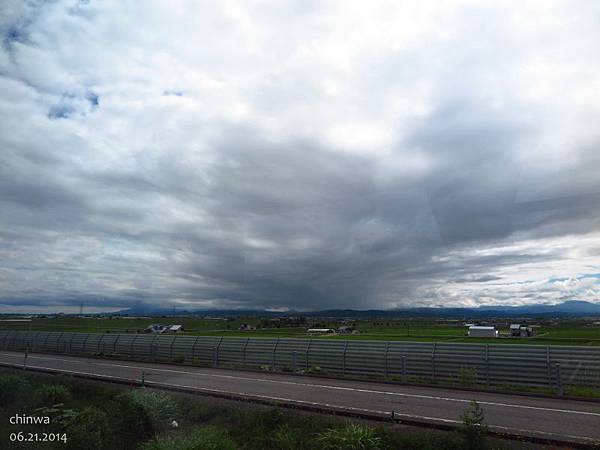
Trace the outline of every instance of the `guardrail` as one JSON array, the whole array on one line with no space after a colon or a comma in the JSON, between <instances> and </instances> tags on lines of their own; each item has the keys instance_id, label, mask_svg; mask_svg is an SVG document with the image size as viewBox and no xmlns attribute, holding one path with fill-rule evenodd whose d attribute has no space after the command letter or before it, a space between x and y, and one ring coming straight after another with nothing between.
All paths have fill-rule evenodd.
<instances>
[{"instance_id":1,"label":"guardrail","mask_svg":"<svg viewBox=\"0 0 600 450\"><path fill-rule=\"evenodd\" d=\"M114 357L157 362L173 362L207 366L261 368L265 370L375 377L396 381L454 382L466 385L515 386L550 388L561 392L564 386L600 387L600 348L593 347L443 343L429 343L398 341L374 341L352 340L236 338L172 335L9 331L0 331L0 348L4 350Z\"/></svg>"}]
</instances>

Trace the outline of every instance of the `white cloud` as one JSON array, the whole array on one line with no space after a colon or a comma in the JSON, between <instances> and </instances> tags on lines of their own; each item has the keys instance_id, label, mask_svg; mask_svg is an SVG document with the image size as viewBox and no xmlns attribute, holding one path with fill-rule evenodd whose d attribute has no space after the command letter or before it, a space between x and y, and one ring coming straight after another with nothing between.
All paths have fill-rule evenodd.
<instances>
[{"instance_id":1,"label":"white cloud","mask_svg":"<svg viewBox=\"0 0 600 450\"><path fill-rule=\"evenodd\" d=\"M43 299L98 294L136 300L168 300L314 307L329 298L332 305L369 306L438 301L459 304L532 301L556 300L568 295L595 300L595 280L580 277L597 270L597 204L600 137L594 125L600 116L598 7L588 1L526 2L344 2L184 2L60 1L44 4L7 2L0 14L0 141L2 229L0 302L26 296ZM528 284L498 282L448 283L450 279L485 274ZM543 281L553 277L572 277L574 288ZM261 261L256 271L244 262Z\"/></svg>"}]
</instances>

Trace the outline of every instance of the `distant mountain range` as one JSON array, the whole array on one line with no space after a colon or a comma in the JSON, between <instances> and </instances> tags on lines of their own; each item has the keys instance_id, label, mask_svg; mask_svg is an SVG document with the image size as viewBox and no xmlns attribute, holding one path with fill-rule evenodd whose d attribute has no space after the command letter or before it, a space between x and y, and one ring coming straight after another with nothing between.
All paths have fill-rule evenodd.
<instances>
[{"instance_id":1,"label":"distant mountain range","mask_svg":"<svg viewBox=\"0 0 600 450\"><path fill-rule=\"evenodd\" d=\"M464 317L478 317L503 316L507 317L522 316L567 316L600 315L600 304L577 300L573 300L553 305L537 304L518 306L506 306L498 305L473 308L455 308L431 307L409 308L389 310L368 310L336 309L304 312L296 311L281 312L255 309L235 309L187 310L178 310L174 312L172 308L162 308L149 305L141 305L113 313L121 315L139 315L166 316L191 314L226 317L235 316L292 316L297 315L331 317Z\"/></svg>"}]
</instances>

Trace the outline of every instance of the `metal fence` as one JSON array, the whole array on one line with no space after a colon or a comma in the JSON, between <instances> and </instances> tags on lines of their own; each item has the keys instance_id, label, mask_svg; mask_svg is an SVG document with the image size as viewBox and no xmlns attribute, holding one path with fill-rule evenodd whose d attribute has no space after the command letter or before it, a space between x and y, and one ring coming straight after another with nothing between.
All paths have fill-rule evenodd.
<instances>
[{"instance_id":1,"label":"metal fence","mask_svg":"<svg viewBox=\"0 0 600 450\"><path fill-rule=\"evenodd\" d=\"M5 350L38 352L121 358L147 361L184 363L204 366L261 368L265 370L329 374L383 378L394 381L454 382L467 385L476 384L495 386L507 385L549 388L561 391L564 386L600 387L600 347L591 347L483 344L439 343L352 340L236 338L172 335L6 331L0 331L0 348Z\"/></svg>"}]
</instances>

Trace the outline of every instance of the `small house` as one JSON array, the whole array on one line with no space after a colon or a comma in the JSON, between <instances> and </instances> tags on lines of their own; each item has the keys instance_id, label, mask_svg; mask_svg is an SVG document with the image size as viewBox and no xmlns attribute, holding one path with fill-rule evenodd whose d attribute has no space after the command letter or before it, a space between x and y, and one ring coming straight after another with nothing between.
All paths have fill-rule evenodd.
<instances>
[{"instance_id":1,"label":"small house","mask_svg":"<svg viewBox=\"0 0 600 450\"><path fill-rule=\"evenodd\" d=\"M339 327L338 328L338 333L343 334L348 334L353 332L354 331L354 327L352 326L341 326Z\"/></svg>"},{"instance_id":2,"label":"small house","mask_svg":"<svg viewBox=\"0 0 600 450\"><path fill-rule=\"evenodd\" d=\"M534 335L534 332L532 327L522 326L519 331L520 331L520 337L530 337Z\"/></svg>"},{"instance_id":3,"label":"small house","mask_svg":"<svg viewBox=\"0 0 600 450\"><path fill-rule=\"evenodd\" d=\"M167 325L159 324L151 324L146 327L144 331L146 333L151 333L160 334L164 333L168 326Z\"/></svg>"}]
</instances>

